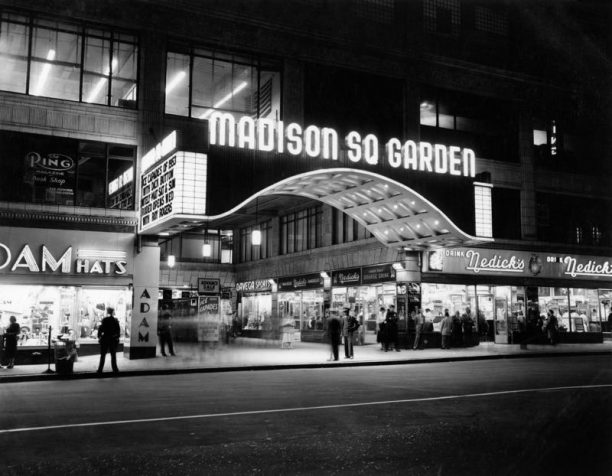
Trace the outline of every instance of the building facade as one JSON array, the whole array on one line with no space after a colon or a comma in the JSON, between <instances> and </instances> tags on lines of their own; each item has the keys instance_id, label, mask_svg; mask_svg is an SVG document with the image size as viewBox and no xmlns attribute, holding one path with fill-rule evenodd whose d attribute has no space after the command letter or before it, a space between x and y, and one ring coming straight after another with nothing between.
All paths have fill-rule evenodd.
<instances>
[{"instance_id":1,"label":"building facade","mask_svg":"<svg viewBox=\"0 0 612 476\"><path fill-rule=\"evenodd\" d=\"M0 267L1 325L15 314L23 327L22 348L31 350L28 359L57 334L70 335L95 353L95 327L108 307L114 307L122 325L124 350L131 358L155 356L157 315L162 307L172 310L177 341L223 342L227 328L246 337L276 336L290 328L293 340L322 341L325 311L337 312L347 305L362 322L361 343L375 343L380 307L397 306L404 343L411 343L411 313L422 308L437 334L441 315L473 309L475 335L501 344L520 342L537 332L539 316L552 309L559 318L562 342L601 342L612 310L612 194L610 184L609 8L593 3L464 2L459 0L308 2L238 1L21 2L4 0L0 2L0 99L0 182Z\"/></svg>"}]
</instances>

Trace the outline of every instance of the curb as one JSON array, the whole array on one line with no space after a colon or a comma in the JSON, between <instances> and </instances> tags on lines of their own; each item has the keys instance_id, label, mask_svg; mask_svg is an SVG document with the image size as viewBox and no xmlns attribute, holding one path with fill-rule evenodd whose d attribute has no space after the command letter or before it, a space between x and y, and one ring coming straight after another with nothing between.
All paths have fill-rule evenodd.
<instances>
[{"instance_id":1,"label":"curb","mask_svg":"<svg viewBox=\"0 0 612 476\"><path fill-rule=\"evenodd\" d=\"M244 372L259 371L307 369L360 367L377 366L427 364L436 363L461 362L484 360L563 357L593 355L612 355L612 350L607 351L544 352L523 354L519 353L513 354L466 356L442 357L436 357L413 360L400 359L383 361L345 362L328 362L304 364L284 364L214 367L188 368L137 370L120 371L117 375L110 372L99 374L95 372L77 372L70 374L45 373L8 376L0 376L0 384L5 383L68 380L97 379L150 376L157 375L169 375L207 373L221 373L242 371Z\"/></svg>"}]
</instances>

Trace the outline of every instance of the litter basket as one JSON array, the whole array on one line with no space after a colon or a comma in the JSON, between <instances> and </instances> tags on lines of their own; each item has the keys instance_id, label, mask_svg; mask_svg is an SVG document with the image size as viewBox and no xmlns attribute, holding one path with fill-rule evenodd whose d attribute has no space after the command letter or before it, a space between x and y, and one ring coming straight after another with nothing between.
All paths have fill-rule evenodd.
<instances>
[{"instance_id":1,"label":"litter basket","mask_svg":"<svg viewBox=\"0 0 612 476\"><path fill-rule=\"evenodd\" d=\"M67 340L59 339L54 341L54 350L56 373L63 375L73 374L73 365L76 358L76 342L73 340Z\"/></svg>"}]
</instances>

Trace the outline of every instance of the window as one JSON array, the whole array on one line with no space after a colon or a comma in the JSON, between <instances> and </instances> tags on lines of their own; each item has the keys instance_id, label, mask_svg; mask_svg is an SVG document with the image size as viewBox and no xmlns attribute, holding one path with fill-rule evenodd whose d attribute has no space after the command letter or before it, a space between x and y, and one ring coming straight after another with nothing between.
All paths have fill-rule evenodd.
<instances>
[{"instance_id":1,"label":"window","mask_svg":"<svg viewBox=\"0 0 612 476\"><path fill-rule=\"evenodd\" d=\"M245 262L268 258L272 256L272 250L271 221L261 223L256 226L247 227L240 230L240 262ZM253 245L251 239L252 231L258 228L261 232L261 245Z\"/></svg>"},{"instance_id":2,"label":"window","mask_svg":"<svg viewBox=\"0 0 612 476\"><path fill-rule=\"evenodd\" d=\"M459 35L461 23L461 12L459 0L425 0L423 4L424 12L424 28L426 32L446 34L455 36Z\"/></svg>"},{"instance_id":3,"label":"window","mask_svg":"<svg viewBox=\"0 0 612 476\"><path fill-rule=\"evenodd\" d=\"M563 332L602 332L602 317L605 310L604 301L601 297L602 290L598 293L598 289L560 288L538 287L538 302L541 316L545 317L549 310L553 311L558 320L559 330Z\"/></svg>"},{"instance_id":4,"label":"window","mask_svg":"<svg viewBox=\"0 0 612 476\"><path fill-rule=\"evenodd\" d=\"M0 200L18 202L134 210L134 173L135 147L100 142L86 141L40 135L1 131L0 136L0 149L4 151L0 163Z\"/></svg>"},{"instance_id":5,"label":"window","mask_svg":"<svg viewBox=\"0 0 612 476\"><path fill-rule=\"evenodd\" d=\"M492 209L494 210L493 225L493 237L497 238L514 239L521 239L522 235L521 224L521 207L520 190L498 187L497 186L491 189L492 196L491 197Z\"/></svg>"},{"instance_id":6,"label":"window","mask_svg":"<svg viewBox=\"0 0 612 476\"><path fill-rule=\"evenodd\" d=\"M493 98L489 98L460 92L423 87L420 106L420 114L421 136L423 140L433 143L450 143L473 149L478 158L515 162L519 162L518 145L518 128L516 114L511 103Z\"/></svg>"},{"instance_id":7,"label":"window","mask_svg":"<svg viewBox=\"0 0 612 476\"><path fill-rule=\"evenodd\" d=\"M332 208L332 244L338 244L351 242L370 238L372 235L365 227L336 208Z\"/></svg>"},{"instance_id":8,"label":"window","mask_svg":"<svg viewBox=\"0 0 612 476\"><path fill-rule=\"evenodd\" d=\"M496 5L497 9L495 9L483 6L475 6L474 15L474 25L476 30L488 33L491 33L504 36L508 34L508 14L506 10L500 10L498 5Z\"/></svg>"},{"instance_id":9,"label":"window","mask_svg":"<svg viewBox=\"0 0 612 476\"><path fill-rule=\"evenodd\" d=\"M321 207L313 207L280 217L281 244L281 254L285 254L303 251L320 247L322 226L322 211Z\"/></svg>"},{"instance_id":10,"label":"window","mask_svg":"<svg viewBox=\"0 0 612 476\"><path fill-rule=\"evenodd\" d=\"M173 254L179 262L191 262L232 263L233 251L233 230L208 229L205 233L184 233L160 243L161 256L162 261L167 261L168 255ZM203 257L203 245L206 243L211 246L211 256L207 257Z\"/></svg>"},{"instance_id":11,"label":"window","mask_svg":"<svg viewBox=\"0 0 612 476\"><path fill-rule=\"evenodd\" d=\"M354 10L356 15L371 21L383 24L390 24L393 22L394 10L394 0L359 0L351 2L351 5Z\"/></svg>"},{"instance_id":12,"label":"window","mask_svg":"<svg viewBox=\"0 0 612 476\"><path fill-rule=\"evenodd\" d=\"M39 96L106 105L133 108L136 104L137 58L138 52L137 41L134 36L121 34L111 31L88 28L72 24L29 17L3 12L0 28L0 56L3 66L0 76L0 89Z\"/></svg>"},{"instance_id":13,"label":"window","mask_svg":"<svg viewBox=\"0 0 612 476\"><path fill-rule=\"evenodd\" d=\"M258 58L243 57L212 51L196 49L189 53L174 51L167 52L166 81L166 96L165 109L166 113L203 119L207 119L214 111L224 111L238 116L247 115L260 118L280 119L280 74L278 65L267 63Z\"/></svg>"}]
</instances>

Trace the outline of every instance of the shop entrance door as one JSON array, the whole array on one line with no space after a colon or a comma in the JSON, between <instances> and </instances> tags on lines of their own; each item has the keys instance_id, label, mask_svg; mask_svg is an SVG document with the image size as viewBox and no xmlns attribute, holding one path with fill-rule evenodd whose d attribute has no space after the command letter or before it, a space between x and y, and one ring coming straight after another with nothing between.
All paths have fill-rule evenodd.
<instances>
[{"instance_id":1,"label":"shop entrance door","mask_svg":"<svg viewBox=\"0 0 612 476\"><path fill-rule=\"evenodd\" d=\"M495 343L509 344L508 335L508 303L507 299L503 298L496 298L495 301L494 326L495 326Z\"/></svg>"}]
</instances>

